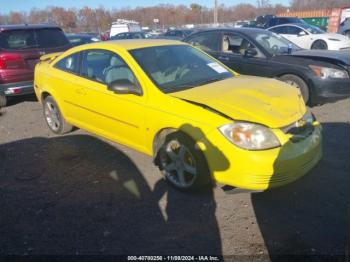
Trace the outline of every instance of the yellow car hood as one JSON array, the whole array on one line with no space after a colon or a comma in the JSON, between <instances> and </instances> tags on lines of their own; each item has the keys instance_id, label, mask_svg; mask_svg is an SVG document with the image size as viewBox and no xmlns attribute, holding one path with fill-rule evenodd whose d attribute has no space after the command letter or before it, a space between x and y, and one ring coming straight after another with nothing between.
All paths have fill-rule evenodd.
<instances>
[{"instance_id":1,"label":"yellow car hood","mask_svg":"<svg viewBox=\"0 0 350 262\"><path fill-rule=\"evenodd\" d=\"M214 109L226 115L235 120L241 120L263 124L272 128L278 128L286 126L302 118L306 111L305 105L300 93L297 89L279 81L272 79L256 77L238 76L235 77L174 93L171 94L172 96L204 105Z\"/></svg>"}]
</instances>

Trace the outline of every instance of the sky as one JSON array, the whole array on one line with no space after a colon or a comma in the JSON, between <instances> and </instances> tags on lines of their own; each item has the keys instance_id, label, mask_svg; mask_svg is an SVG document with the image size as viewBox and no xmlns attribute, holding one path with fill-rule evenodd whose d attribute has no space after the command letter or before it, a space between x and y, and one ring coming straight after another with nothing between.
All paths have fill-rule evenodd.
<instances>
[{"instance_id":1,"label":"sky","mask_svg":"<svg viewBox=\"0 0 350 262\"><path fill-rule=\"evenodd\" d=\"M40 8L44 8L48 6L74 7L79 8L85 6L94 7L103 6L108 9L113 8L131 7L132 8L138 6L153 6L159 4L183 4L188 5L191 3L195 3L209 7L213 6L214 0L147 0L131 0L127 1L115 0L0 0L1 7L0 12L1 14L8 13L12 11L30 11L33 7ZM255 0L246 1L242 0L218 0L219 4L232 5L243 3L247 3L256 4ZM274 4L278 3L287 5L289 2L289 0L270 0L271 3Z\"/></svg>"}]
</instances>

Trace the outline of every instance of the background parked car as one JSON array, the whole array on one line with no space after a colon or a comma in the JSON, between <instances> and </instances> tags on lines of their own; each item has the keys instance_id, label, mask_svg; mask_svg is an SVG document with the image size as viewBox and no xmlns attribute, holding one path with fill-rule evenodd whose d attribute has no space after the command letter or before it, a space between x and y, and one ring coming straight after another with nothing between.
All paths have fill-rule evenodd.
<instances>
[{"instance_id":1,"label":"background parked car","mask_svg":"<svg viewBox=\"0 0 350 262\"><path fill-rule=\"evenodd\" d=\"M236 21L235 23L234 21L233 27L238 28L239 28L249 25L250 22L248 21Z\"/></svg>"},{"instance_id":2,"label":"background parked car","mask_svg":"<svg viewBox=\"0 0 350 262\"><path fill-rule=\"evenodd\" d=\"M34 92L33 87L34 68L40 57L41 56L48 53L63 51L71 47L70 43L60 28L56 26L48 25L2 25L0 28L0 90L2 89L6 96L13 96L32 93Z\"/></svg>"},{"instance_id":3,"label":"background parked car","mask_svg":"<svg viewBox=\"0 0 350 262\"><path fill-rule=\"evenodd\" d=\"M234 70L242 74L276 78L288 83L300 89L305 102L314 103L320 103L342 99L350 96L350 81L349 77L350 53L347 51L303 50L284 38L265 30L260 29L246 28L228 29L210 29L198 32L183 40L207 52Z\"/></svg>"},{"instance_id":4,"label":"background parked car","mask_svg":"<svg viewBox=\"0 0 350 262\"><path fill-rule=\"evenodd\" d=\"M109 37L111 38L116 35L120 33L129 32L140 32L142 31L141 27L138 22L131 20L121 19L117 19L117 21L112 23Z\"/></svg>"},{"instance_id":5,"label":"background parked car","mask_svg":"<svg viewBox=\"0 0 350 262\"><path fill-rule=\"evenodd\" d=\"M295 17L278 17L271 15L264 15L262 16L258 16L256 19L257 23L256 26L260 28L265 28L263 29L269 28L273 26L284 24L305 24L307 23L303 20Z\"/></svg>"},{"instance_id":6,"label":"background parked car","mask_svg":"<svg viewBox=\"0 0 350 262\"><path fill-rule=\"evenodd\" d=\"M188 36L194 32L194 30L186 29L175 29L173 30L169 30L165 33L164 34L159 36L158 38L167 39L177 40L181 40Z\"/></svg>"},{"instance_id":7,"label":"background parked car","mask_svg":"<svg viewBox=\"0 0 350 262\"><path fill-rule=\"evenodd\" d=\"M125 33L121 33L114 36L109 39L110 40L115 40L132 39L145 39L146 37L144 33L142 32L127 32Z\"/></svg>"},{"instance_id":8,"label":"background parked car","mask_svg":"<svg viewBox=\"0 0 350 262\"><path fill-rule=\"evenodd\" d=\"M89 34L66 34L67 37L69 41L72 45L73 46L79 46L79 45L91 43L100 41L100 40L97 36Z\"/></svg>"},{"instance_id":9,"label":"background parked car","mask_svg":"<svg viewBox=\"0 0 350 262\"><path fill-rule=\"evenodd\" d=\"M350 39L344 35L328 33L315 26L310 25L306 24L286 24L284 25L280 25L269 28L268 30L273 32L279 34L300 47L306 49L319 49L338 50L350 48Z\"/></svg>"},{"instance_id":10,"label":"background parked car","mask_svg":"<svg viewBox=\"0 0 350 262\"><path fill-rule=\"evenodd\" d=\"M339 32L340 26L345 20L346 18L350 17L350 6L345 6L341 8L333 6L333 8L317 9L309 10L304 8L297 11L286 10L286 11L277 13L279 17L297 17L303 20L307 23L311 25L317 26L322 29L330 33L334 33ZM346 33L346 30L341 33Z\"/></svg>"}]
</instances>

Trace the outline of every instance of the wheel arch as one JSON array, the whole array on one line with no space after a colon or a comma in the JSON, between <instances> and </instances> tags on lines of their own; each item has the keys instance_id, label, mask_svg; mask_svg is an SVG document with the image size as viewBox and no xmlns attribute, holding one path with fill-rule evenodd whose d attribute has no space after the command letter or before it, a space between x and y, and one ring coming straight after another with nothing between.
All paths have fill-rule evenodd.
<instances>
[{"instance_id":1,"label":"wheel arch","mask_svg":"<svg viewBox=\"0 0 350 262\"><path fill-rule=\"evenodd\" d=\"M324 42L326 45L327 49L324 50L328 50L328 46L329 46L326 40L318 38L319 39L317 39L314 41L312 43L310 47L311 50L313 46L316 42Z\"/></svg>"},{"instance_id":2,"label":"wheel arch","mask_svg":"<svg viewBox=\"0 0 350 262\"><path fill-rule=\"evenodd\" d=\"M307 86L309 94L309 99L307 103L308 105L312 105L313 103L315 91L314 89L314 85L313 83L308 76L301 74L303 73L296 72L292 72L288 71L290 72L284 72L277 75L275 77L278 81L282 76L287 75L292 75L296 76L300 78L304 81Z\"/></svg>"},{"instance_id":3,"label":"wheel arch","mask_svg":"<svg viewBox=\"0 0 350 262\"><path fill-rule=\"evenodd\" d=\"M43 91L41 94L40 99L41 101L39 102L43 103L46 98L46 97L51 96L53 96L47 91Z\"/></svg>"},{"instance_id":4,"label":"wheel arch","mask_svg":"<svg viewBox=\"0 0 350 262\"><path fill-rule=\"evenodd\" d=\"M275 77L278 81L282 76L287 75L294 75L300 78L307 84L310 96L313 92L313 84L309 81L309 77L306 76L299 72L293 71L283 71L285 72L281 72L276 75Z\"/></svg>"},{"instance_id":5,"label":"wheel arch","mask_svg":"<svg viewBox=\"0 0 350 262\"><path fill-rule=\"evenodd\" d=\"M66 108L64 106L64 102L58 94L55 93L57 92L53 89L44 89L40 94L40 98L42 105L44 105L44 101L46 97L50 96L54 99L58 106L60 110L62 115L65 117L66 117Z\"/></svg>"},{"instance_id":6,"label":"wheel arch","mask_svg":"<svg viewBox=\"0 0 350 262\"><path fill-rule=\"evenodd\" d=\"M191 134L190 130L187 130L180 127L181 128L171 127L165 127L158 131L154 137L152 147L152 153L153 161L157 166L158 160L158 153L160 148L163 144L165 141L166 137L170 134L177 132L181 132L183 134L187 136L191 139L195 141L196 141L195 134Z\"/></svg>"},{"instance_id":7,"label":"wheel arch","mask_svg":"<svg viewBox=\"0 0 350 262\"><path fill-rule=\"evenodd\" d=\"M158 152L162 144L165 142L166 136L172 133L179 131L179 129L178 128L170 127L165 127L160 130L155 134L152 145L152 155L153 161L157 166L158 164Z\"/></svg>"}]
</instances>

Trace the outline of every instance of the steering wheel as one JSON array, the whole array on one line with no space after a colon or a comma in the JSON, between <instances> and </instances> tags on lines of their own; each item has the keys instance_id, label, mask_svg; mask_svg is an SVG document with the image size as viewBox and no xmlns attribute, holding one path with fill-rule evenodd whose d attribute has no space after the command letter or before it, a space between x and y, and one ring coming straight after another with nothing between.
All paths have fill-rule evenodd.
<instances>
[{"instance_id":1,"label":"steering wheel","mask_svg":"<svg viewBox=\"0 0 350 262\"><path fill-rule=\"evenodd\" d=\"M172 73L172 72L177 70L179 68L176 66L171 66L164 71L164 75L166 75L166 76Z\"/></svg>"},{"instance_id":2,"label":"steering wheel","mask_svg":"<svg viewBox=\"0 0 350 262\"><path fill-rule=\"evenodd\" d=\"M176 74L175 79L179 79L183 74L186 70L187 69L195 68L195 65L193 64L186 64L186 65L180 68Z\"/></svg>"}]
</instances>

